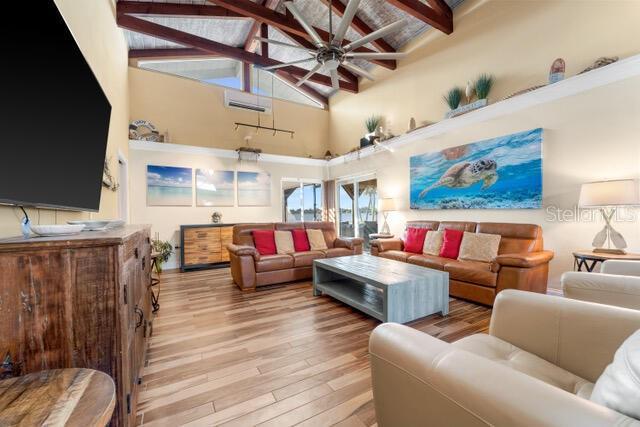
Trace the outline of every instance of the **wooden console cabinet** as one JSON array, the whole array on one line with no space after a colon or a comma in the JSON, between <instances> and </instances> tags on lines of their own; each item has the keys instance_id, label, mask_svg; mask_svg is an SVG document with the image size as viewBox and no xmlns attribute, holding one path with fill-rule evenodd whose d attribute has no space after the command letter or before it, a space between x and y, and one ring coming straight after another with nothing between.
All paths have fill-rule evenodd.
<instances>
[{"instance_id":1,"label":"wooden console cabinet","mask_svg":"<svg viewBox=\"0 0 640 427\"><path fill-rule=\"evenodd\" d=\"M223 267L229 264L229 254L226 248L228 244L232 243L233 224L208 224L204 225L181 225L181 271L196 269Z\"/></svg>"},{"instance_id":2,"label":"wooden console cabinet","mask_svg":"<svg viewBox=\"0 0 640 427\"><path fill-rule=\"evenodd\" d=\"M0 240L0 343L0 358L9 356L13 369L4 366L4 375L22 375L43 370L66 368L92 368L109 374L116 382L117 402L111 422L113 426L135 426L137 387L145 361L146 339L152 331L152 318L150 294L150 229L146 226L129 226L105 232L86 232L66 237Z\"/></svg>"}]
</instances>

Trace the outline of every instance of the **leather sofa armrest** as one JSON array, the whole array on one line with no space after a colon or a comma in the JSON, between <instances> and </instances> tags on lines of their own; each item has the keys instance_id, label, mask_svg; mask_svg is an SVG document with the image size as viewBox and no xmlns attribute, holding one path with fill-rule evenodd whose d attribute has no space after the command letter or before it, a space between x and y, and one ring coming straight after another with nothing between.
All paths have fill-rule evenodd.
<instances>
[{"instance_id":1,"label":"leather sofa armrest","mask_svg":"<svg viewBox=\"0 0 640 427\"><path fill-rule=\"evenodd\" d=\"M362 246L362 245L364 241L362 238L336 238L335 242L334 240L335 247L340 248L344 248L352 250L358 246Z\"/></svg>"},{"instance_id":2,"label":"leather sofa armrest","mask_svg":"<svg viewBox=\"0 0 640 427\"><path fill-rule=\"evenodd\" d=\"M249 246L243 245L227 244L227 250L231 253L237 256L252 256L256 262L260 260L260 255L256 248Z\"/></svg>"},{"instance_id":3,"label":"leather sofa armrest","mask_svg":"<svg viewBox=\"0 0 640 427\"><path fill-rule=\"evenodd\" d=\"M393 250L403 250L403 241L400 239L378 239L371 241L371 246L377 248L378 252L383 252Z\"/></svg>"},{"instance_id":4,"label":"leather sofa armrest","mask_svg":"<svg viewBox=\"0 0 640 427\"><path fill-rule=\"evenodd\" d=\"M426 425L477 426L481 425L522 427L527 426L547 426L556 427L572 425L594 427L613 425L634 425L635 421L617 412L538 380L501 364L460 349L404 325L386 323L374 329L370 341L371 365L375 409L379 425L390 426L419 426ZM522 396L536 396L533 400Z\"/></svg>"},{"instance_id":5,"label":"leather sofa armrest","mask_svg":"<svg viewBox=\"0 0 640 427\"><path fill-rule=\"evenodd\" d=\"M493 261L501 266L507 266L523 268L532 268L550 262L554 256L554 251L545 251L522 253L502 254L497 256Z\"/></svg>"},{"instance_id":6,"label":"leather sofa armrest","mask_svg":"<svg viewBox=\"0 0 640 427\"><path fill-rule=\"evenodd\" d=\"M640 277L609 274L590 273L582 272L565 272L561 279L564 296L568 298L640 310Z\"/></svg>"},{"instance_id":7,"label":"leather sofa armrest","mask_svg":"<svg viewBox=\"0 0 640 427\"><path fill-rule=\"evenodd\" d=\"M540 357L591 382L595 382L605 368L613 359L614 354L625 339L640 328L640 311L627 309L606 305L574 300L567 298L509 289L498 293L495 301L488 333Z\"/></svg>"}]
</instances>

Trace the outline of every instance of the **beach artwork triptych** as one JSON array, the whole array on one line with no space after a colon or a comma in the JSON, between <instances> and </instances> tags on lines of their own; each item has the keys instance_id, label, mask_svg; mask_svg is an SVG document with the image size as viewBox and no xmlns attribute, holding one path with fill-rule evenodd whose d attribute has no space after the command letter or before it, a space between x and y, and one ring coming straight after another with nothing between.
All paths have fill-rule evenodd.
<instances>
[{"instance_id":1,"label":"beach artwork triptych","mask_svg":"<svg viewBox=\"0 0 640 427\"><path fill-rule=\"evenodd\" d=\"M235 206L248 207L271 206L271 179L270 174L262 172L250 172L238 171L236 176L236 171L221 171L209 169L195 169L195 191L196 207L231 207ZM194 170L190 168L166 166L147 165L147 206L193 206Z\"/></svg>"}]
</instances>

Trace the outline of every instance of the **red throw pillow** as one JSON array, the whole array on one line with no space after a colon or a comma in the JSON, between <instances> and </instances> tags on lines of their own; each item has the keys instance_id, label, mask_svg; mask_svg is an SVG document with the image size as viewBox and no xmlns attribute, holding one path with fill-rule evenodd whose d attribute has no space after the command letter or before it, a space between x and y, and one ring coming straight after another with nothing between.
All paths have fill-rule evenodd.
<instances>
[{"instance_id":1,"label":"red throw pillow","mask_svg":"<svg viewBox=\"0 0 640 427\"><path fill-rule=\"evenodd\" d=\"M276 248L274 230L252 230L252 234L254 241L255 246L260 255L275 255L277 252Z\"/></svg>"},{"instance_id":2,"label":"red throw pillow","mask_svg":"<svg viewBox=\"0 0 640 427\"><path fill-rule=\"evenodd\" d=\"M460 230L448 229L444 229L443 241L440 252L440 256L445 258L456 259L458 258L460 248L464 232Z\"/></svg>"},{"instance_id":3,"label":"red throw pillow","mask_svg":"<svg viewBox=\"0 0 640 427\"><path fill-rule=\"evenodd\" d=\"M295 229L291 230L293 238L294 244L294 248L296 252L304 252L310 250L310 245L307 234L305 229Z\"/></svg>"},{"instance_id":4,"label":"red throw pillow","mask_svg":"<svg viewBox=\"0 0 640 427\"><path fill-rule=\"evenodd\" d=\"M409 227L407 230L405 243L404 246L404 251L412 253L421 254L423 251L424 240L429 229L425 228L417 228Z\"/></svg>"}]
</instances>

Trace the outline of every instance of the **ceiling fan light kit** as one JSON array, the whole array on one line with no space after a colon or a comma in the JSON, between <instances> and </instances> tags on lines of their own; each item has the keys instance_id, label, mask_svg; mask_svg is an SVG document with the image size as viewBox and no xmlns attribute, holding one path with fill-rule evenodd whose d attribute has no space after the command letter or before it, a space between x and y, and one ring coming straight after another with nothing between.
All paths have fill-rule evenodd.
<instances>
[{"instance_id":1,"label":"ceiling fan light kit","mask_svg":"<svg viewBox=\"0 0 640 427\"><path fill-rule=\"evenodd\" d=\"M284 2L285 6L311 38L317 50L311 50L306 48L259 37L254 38L263 42L305 51L314 57L262 68L268 71L292 65L315 61L316 65L296 84L300 87L315 74L321 71L330 73L333 90L338 90L340 86L340 80L337 69L341 66L355 74L373 81L373 75L352 61L356 59L361 60L379 60L400 59L406 56L406 53L392 52L371 53L367 52L354 52L358 48L399 30L405 25L405 20L401 19L348 44L343 46L344 38L357 12L361 0L350 0L347 5L340 24L334 34L333 29L333 8L329 4L330 16L329 40L323 40L311 24L292 1Z\"/></svg>"}]
</instances>

